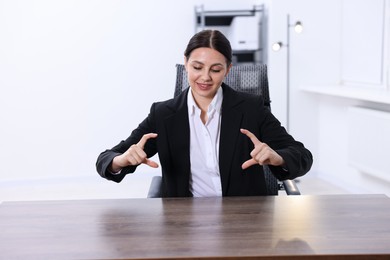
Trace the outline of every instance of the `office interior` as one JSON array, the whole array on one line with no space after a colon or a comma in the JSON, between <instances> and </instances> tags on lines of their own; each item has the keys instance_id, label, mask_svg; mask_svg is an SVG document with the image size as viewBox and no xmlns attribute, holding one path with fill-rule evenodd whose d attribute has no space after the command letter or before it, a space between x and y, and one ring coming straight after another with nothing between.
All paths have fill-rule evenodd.
<instances>
[{"instance_id":1,"label":"office interior","mask_svg":"<svg viewBox=\"0 0 390 260\"><path fill-rule=\"evenodd\" d=\"M376 193L390 195L389 151L390 137L390 0L256 0L124 1L47 0L23 1L0 0L0 201L117 198L145 198L152 177L160 174L160 170L142 166L119 184L102 179L95 171L95 162L99 153L113 146L126 137L146 117L153 102L169 99L173 96L176 63L183 63L183 53L189 39L196 30L196 10L223 11L252 10L260 7L261 24L257 48L261 49L261 62L267 64L272 111L293 136L304 143L313 153L314 163L310 172L297 180L303 195L339 193L367 194ZM251 37L252 26L243 26L236 22L233 30L224 27L231 37ZM295 33L295 24L300 21L304 31ZM278 52L272 49L280 42Z\"/></svg>"}]
</instances>

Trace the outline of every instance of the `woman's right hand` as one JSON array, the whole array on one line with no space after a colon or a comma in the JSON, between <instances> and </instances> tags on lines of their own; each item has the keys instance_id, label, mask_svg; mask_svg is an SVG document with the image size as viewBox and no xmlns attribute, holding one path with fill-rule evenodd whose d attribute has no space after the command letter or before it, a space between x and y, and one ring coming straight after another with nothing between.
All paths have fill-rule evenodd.
<instances>
[{"instance_id":1,"label":"woman's right hand","mask_svg":"<svg viewBox=\"0 0 390 260\"><path fill-rule=\"evenodd\" d=\"M135 166L143 163L150 166L150 167L157 168L160 166L157 163L149 159L144 151L144 147L147 141L151 138L156 138L158 134L154 133L150 133L144 135L137 144L132 145L126 152L120 155L115 157L112 162L111 169L112 172L118 172L125 167L130 166Z\"/></svg>"}]
</instances>

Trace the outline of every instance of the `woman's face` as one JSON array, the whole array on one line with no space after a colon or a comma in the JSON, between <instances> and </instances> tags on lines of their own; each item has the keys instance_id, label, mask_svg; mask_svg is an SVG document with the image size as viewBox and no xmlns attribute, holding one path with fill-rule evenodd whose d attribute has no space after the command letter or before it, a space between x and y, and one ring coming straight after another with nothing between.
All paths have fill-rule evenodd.
<instances>
[{"instance_id":1,"label":"woman's face","mask_svg":"<svg viewBox=\"0 0 390 260\"><path fill-rule=\"evenodd\" d=\"M230 69L231 65L228 67L226 62L226 58L219 52L215 50L210 48L203 47L201 48L197 48L192 51L188 60L185 57L185 64L186 70L188 74L188 79L195 101L200 102L211 102L216 93L218 89L221 85L224 78L228 73Z\"/></svg>"}]
</instances>

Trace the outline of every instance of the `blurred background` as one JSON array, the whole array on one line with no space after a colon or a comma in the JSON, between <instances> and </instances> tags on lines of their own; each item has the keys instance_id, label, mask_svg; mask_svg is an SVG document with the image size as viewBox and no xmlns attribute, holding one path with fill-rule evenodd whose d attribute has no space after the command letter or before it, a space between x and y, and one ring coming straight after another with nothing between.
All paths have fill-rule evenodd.
<instances>
[{"instance_id":1,"label":"blurred background","mask_svg":"<svg viewBox=\"0 0 390 260\"><path fill-rule=\"evenodd\" d=\"M105 0L35 0L0 0L0 201L15 200L120 198L146 197L150 180L160 170L142 166L133 174L128 176L119 184L105 180L96 173L95 164L98 155L127 137L148 114L152 102L170 99L173 95L176 63L183 63L183 52L191 36L197 31L208 27L223 30L231 41L235 51L235 63L267 63L273 113L295 138L303 142L313 153L314 163L312 170L298 181L303 194L355 193L382 193L390 195L390 171L388 166L390 135L390 0L266 0L262 1L246 0L129 1Z\"/></svg>"}]
</instances>

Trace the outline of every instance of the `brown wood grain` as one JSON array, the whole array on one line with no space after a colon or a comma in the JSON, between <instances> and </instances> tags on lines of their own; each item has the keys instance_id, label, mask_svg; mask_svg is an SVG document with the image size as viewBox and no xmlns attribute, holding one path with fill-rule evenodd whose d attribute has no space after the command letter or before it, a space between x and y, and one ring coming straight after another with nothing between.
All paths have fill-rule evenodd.
<instances>
[{"instance_id":1,"label":"brown wood grain","mask_svg":"<svg viewBox=\"0 0 390 260\"><path fill-rule=\"evenodd\" d=\"M204 198L151 199L94 200L15 202L5 202L0 205L0 259L131 259L178 258L193 259L222 258L238 259L321 259L390 259L390 199L383 195L331 195L327 196L300 196Z\"/></svg>"}]
</instances>

